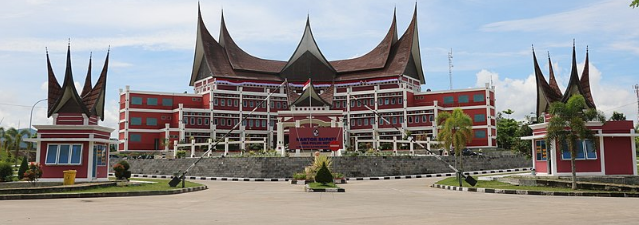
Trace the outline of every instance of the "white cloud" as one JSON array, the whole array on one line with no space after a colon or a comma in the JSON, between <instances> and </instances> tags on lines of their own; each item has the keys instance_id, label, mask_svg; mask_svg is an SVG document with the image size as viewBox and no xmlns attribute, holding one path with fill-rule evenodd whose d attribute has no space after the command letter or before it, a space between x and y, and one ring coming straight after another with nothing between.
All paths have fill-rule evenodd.
<instances>
[{"instance_id":1,"label":"white cloud","mask_svg":"<svg viewBox=\"0 0 639 225\"><path fill-rule=\"evenodd\" d=\"M618 41L610 44L609 47L615 50L626 51L632 52L633 53L639 55L639 42L635 41Z\"/></svg>"}]
</instances>

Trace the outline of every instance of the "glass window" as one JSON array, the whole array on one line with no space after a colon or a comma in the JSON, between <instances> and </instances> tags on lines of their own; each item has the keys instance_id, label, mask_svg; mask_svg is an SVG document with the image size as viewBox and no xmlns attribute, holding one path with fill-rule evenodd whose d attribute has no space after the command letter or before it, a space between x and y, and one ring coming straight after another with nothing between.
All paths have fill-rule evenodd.
<instances>
[{"instance_id":1,"label":"glass window","mask_svg":"<svg viewBox=\"0 0 639 225\"><path fill-rule=\"evenodd\" d=\"M227 99L227 106L232 106L232 99Z\"/></svg>"},{"instance_id":2,"label":"glass window","mask_svg":"<svg viewBox=\"0 0 639 225\"><path fill-rule=\"evenodd\" d=\"M281 108L281 102L277 102L276 104L276 108L279 109Z\"/></svg>"},{"instance_id":3,"label":"glass window","mask_svg":"<svg viewBox=\"0 0 639 225\"><path fill-rule=\"evenodd\" d=\"M217 125L218 123L218 119L216 118L215 117L213 121L214 123L212 124Z\"/></svg>"},{"instance_id":4,"label":"glass window","mask_svg":"<svg viewBox=\"0 0 639 225\"><path fill-rule=\"evenodd\" d=\"M475 133L475 138L486 138L486 131L484 130L476 130Z\"/></svg>"},{"instance_id":5,"label":"glass window","mask_svg":"<svg viewBox=\"0 0 639 225\"><path fill-rule=\"evenodd\" d=\"M370 123L372 126L375 122L375 119L373 118L370 119Z\"/></svg>"},{"instance_id":6,"label":"glass window","mask_svg":"<svg viewBox=\"0 0 639 225\"><path fill-rule=\"evenodd\" d=\"M468 95L461 95L460 97L459 95L458 102L461 103L467 103L469 102L469 98Z\"/></svg>"},{"instance_id":7,"label":"glass window","mask_svg":"<svg viewBox=\"0 0 639 225\"><path fill-rule=\"evenodd\" d=\"M45 163L48 164L55 164L57 160L57 158L58 152L57 154L58 149L58 145L49 145L47 151L46 159Z\"/></svg>"},{"instance_id":8,"label":"glass window","mask_svg":"<svg viewBox=\"0 0 639 225\"><path fill-rule=\"evenodd\" d=\"M255 120L255 127L260 127L260 121L259 120Z\"/></svg>"},{"instance_id":9,"label":"glass window","mask_svg":"<svg viewBox=\"0 0 639 225\"><path fill-rule=\"evenodd\" d=\"M238 100L236 99L233 101L233 104L236 108L238 105Z\"/></svg>"},{"instance_id":10,"label":"glass window","mask_svg":"<svg viewBox=\"0 0 639 225\"><path fill-rule=\"evenodd\" d=\"M235 119L233 120L234 124L233 122L234 126L236 124L238 124L239 120L240 119Z\"/></svg>"},{"instance_id":11,"label":"glass window","mask_svg":"<svg viewBox=\"0 0 639 225\"><path fill-rule=\"evenodd\" d=\"M195 125L195 117L190 117L190 123L191 125Z\"/></svg>"},{"instance_id":12,"label":"glass window","mask_svg":"<svg viewBox=\"0 0 639 225\"><path fill-rule=\"evenodd\" d=\"M547 160L547 152L545 140L538 140L536 141L535 142L536 156L537 160L538 160L542 161Z\"/></svg>"},{"instance_id":13,"label":"glass window","mask_svg":"<svg viewBox=\"0 0 639 225\"><path fill-rule=\"evenodd\" d=\"M267 127L266 122L266 120L262 120L261 124L262 122L262 127Z\"/></svg>"},{"instance_id":14,"label":"glass window","mask_svg":"<svg viewBox=\"0 0 639 225\"><path fill-rule=\"evenodd\" d=\"M477 114L475 115L474 116L474 122L482 122L486 121L486 117L485 114Z\"/></svg>"},{"instance_id":15,"label":"glass window","mask_svg":"<svg viewBox=\"0 0 639 225\"><path fill-rule=\"evenodd\" d=\"M146 125L151 125L153 126L157 125L157 118L146 118Z\"/></svg>"},{"instance_id":16,"label":"glass window","mask_svg":"<svg viewBox=\"0 0 639 225\"><path fill-rule=\"evenodd\" d=\"M357 119L357 125L360 126L362 125L362 123L361 119Z\"/></svg>"},{"instance_id":17,"label":"glass window","mask_svg":"<svg viewBox=\"0 0 639 225\"><path fill-rule=\"evenodd\" d=\"M162 100L162 106L172 106L173 102L173 100L172 99L164 98Z\"/></svg>"},{"instance_id":18,"label":"glass window","mask_svg":"<svg viewBox=\"0 0 639 225\"><path fill-rule=\"evenodd\" d=\"M253 127L254 123L253 124L253 120L249 120L249 127Z\"/></svg>"},{"instance_id":19,"label":"glass window","mask_svg":"<svg viewBox=\"0 0 639 225\"><path fill-rule=\"evenodd\" d=\"M141 140L141 135L139 134L130 134L129 137L129 141L134 142L140 142Z\"/></svg>"},{"instance_id":20,"label":"glass window","mask_svg":"<svg viewBox=\"0 0 639 225\"><path fill-rule=\"evenodd\" d=\"M422 115L422 117L421 121L424 123L428 122L427 121L427 116L426 115Z\"/></svg>"},{"instance_id":21,"label":"glass window","mask_svg":"<svg viewBox=\"0 0 639 225\"><path fill-rule=\"evenodd\" d=\"M399 97L401 98L398 98L398 104L403 104L403 98Z\"/></svg>"},{"instance_id":22,"label":"glass window","mask_svg":"<svg viewBox=\"0 0 639 225\"><path fill-rule=\"evenodd\" d=\"M340 108L340 101L336 101L335 106L335 108Z\"/></svg>"},{"instance_id":23,"label":"glass window","mask_svg":"<svg viewBox=\"0 0 639 225\"><path fill-rule=\"evenodd\" d=\"M361 107L361 101L358 100L357 102L357 106L360 107Z\"/></svg>"},{"instance_id":24,"label":"glass window","mask_svg":"<svg viewBox=\"0 0 639 225\"><path fill-rule=\"evenodd\" d=\"M132 125L139 125L143 124L140 122L142 121L140 117L132 117L130 123Z\"/></svg>"},{"instance_id":25,"label":"glass window","mask_svg":"<svg viewBox=\"0 0 639 225\"><path fill-rule=\"evenodd\" d=\"M242 123L243 126L246 126L247 125L247 121L245 120L243 120Z\"/></svg>"},{"instance_id":26,"label":"glass window","mask_svg":"<svg viewBox=\"0 0 639 225\"><path fill-rule=\"evenodd\" d=\"M408 123L413 123L413 121L412 116L409 116L408 119Z\"/></svg>"},{"instance_id":27,"label":"glass window","mask_svg":"<svg viewBox=\"0 0 639 225\"><path fill-rule=\"evenodd\" d=\"M397 117L392 117L392 124L397 124Z\"/></svg>"},{"instance_id":28,"label":"glass window","mask_svg":"<svg viewBox=\"0 0 639 225\"><path fill-rule=\"evenodd\" d=\"M132 97L131 100L131 104L136 105L142 105L142 98L140 97Z\"/></svg>"},{"instance_id":29,"label":"glass window","mask_svg":"<svg viewBox=\"0 0 639 225\"><path fill-rule=\"evenodd\" d=\"M220 99L220 104L221 106L225 106L226 104L226 103L225 99Z\"/></svg>"},{"instance_id":30,"label":"glass window","mask_svg":"<svg viewBox=\"0 0 639 225\"><path fill-rule=\"evenodd\" d=\"M235 124L232 124L232 120L231 119L227 119L227 124L228 126L232 126Z\"/></svg>"},{"instance_id":31,"label":"glass window","mask_svg":"<svg viewBox=\"0 0 639 225\"><path fill-rule=\"evenodd\" d=\"M350 103L351 107L354 107L355 105L355 101L351 100Z\"/></svg>"},{"instance_id":32,"label":"glass window","mask_svg":"<svg viewBox=\"0 0 639 225\"><path fill-rule=\"evenodd\" d=\"M248 101L244 100L242 102L243 107L247 107L247 102Z\"/></svg>"},{"instance_id":33,"label":"glass window","mask_svg":"<svg viewBox=\"0 0 639 225\"><path fill-rule=\"evenodd\" d=\"M351 119L350 124L352 125L350 126L355 126L356 124L355 123L355 119Z\"/></svg>"},{"instance_id":34,"label":"glass window","mask_svg":"<svg viewBox=\"0 0 639 225\"><path fill-rule=\"evenodd\" d=\"M434 121L434 116L433 115L429 115L429 121L432 121L430 122Z\"/></svg>"},{"instance_id":35,"label":"glass window","mask_svg":"<svg viewBox=\"0 0 639 225\"><path fill-rule=\"evenodd\" d=\"M202 125L202 118L197 118L197 125Z\"/></svg>"},{"instance_id":36,"label":"glass window","mask_svg":"<svg viewBox=\"0 0 639 225\"><path fill-rule=\"evenodd\" d=\"M363 119L363 122L366 127L369 123L368 121L370 120L367 119Z\"/></svg>"},{"instance_id":37,"label":"glass window","mask_svg":"<svg viewBox=\"0 0 639 225\"><path fill-rule=\"evenodd\" d=\"M420 121L420 116L415 116L415 123L419 123Z\"/></svg>"},{"instance_id":38,"label":"glass window","mask_svg":"<svg viewBox=\"0 0 639 225\"><path fill-rule=\"evenodd\" d=\"M379 125L383 125L384 123L383 117L380 117L379 121Z\"/></svg>"},{"instance_id":39,"label":"glass window","mask_svg":"<svg viewBox=\"0 0 639 225\"><path fill-rule=\"evenodd\" d=\"M253 108L255 104L254 105L254 101L250 100L249 103L249 107Z\"/></svg>"},{"instance_id":40,"label":"glass window","mask_svg":"<svg viewBox=\"0 0 639 225\"><path fill-rule=\"evenodd\" d=\"M446 96L443 98L444 104L450 104L454 103L454 97L452 96Z\"/></svg>"},{"instance_id":41,"label":"glass window","mask_svg":"<svg viewBox=\"0 0 639 225\"><path fill-rule=\"evenodd\" d=\"M218 100L216 97L214 100L214 105L217 106L218 104Z\"/></svg>"},{"instance_id":42,"label":"glass window","mask_svg":"<svg viewBox=\"0 0 639 225\"><path fill-rule=\"evenodd\" d=\"M225 119L221 119L221 124L222 126L226 126L226 120Z\"/></svg>"},{"instance_id":43,"label":"glass window","mask_svg":"<svg viewBox=\"0 0 639 225\"><path fill-rule=\"evenodd\" d=\"M72 148L71 159L70 164L80 164L81 160L81 152L82 154L81 147L83 146L79 145L73 145ZM100 146L102 145L98 145L96 146Z\"/></svg>"},{"instance_id":44,"label":"glass window","mask_svg":"<svg viewBox=\"0 0 639 225\"><path fill-rule=\"evenodd\" d=\"M209 125L209 121L210 123L209 118L205 118L204 120L204 124L207 125Z\"/></svg>"},{"instance_id":45,"label":"glass window","mask_svg":"<svg viewBox=\"0 0 639 225\"><path fill-rule=\"evenodd\" d=\"M188 124L188 117L184 116L182 121L184 125L185 124Z\"/></svg>"},{"instance_id":46,"label":"glass window","mask_svg":"<svg viewBox=\"0 0 639 225\"><path fill-rule=\"evenodd\" d=\"M592 140L585 140L586 158L589 159L597 159L597 156L595 146Z\"/></svg>"},{"instance_id":47,"label":"glass window","mask_svg":"<svg viewBox=\"0 0 639 225\"><path fill-rule=\"evenodd\" d=\"M391 99L391 104L396 104L396 99L394 98Z\"/></svg>"},{"instance_id":48,"label":"glass window","mask_svg":"<svg viewBox=\"0 0 639 225\"><path fill-rule=\"evenodd\" d=\"M387 105L391 104L390 103L390 99L389 98L385 98L384 100L384 104Z\"/></svg>"},{"instance_id":49,"label":"glass window","mask_svg":"<svg viewBox=\"0 0 639 225\"><path fill-rule=\"evenodd\" d=\"M481 102L485 101L485 99L484 94L476 94L474 95L473 96L473 102Z\"/></svg>"},{"instance_id":50,"label":"glass window","mask_svg":"<svg viewBox=\"0 0 639 225\"><path fill-rule=\"evenodd\" d=\"M399 118L399 122L400 124L404 123L404 119L403 116L400 116Z\"/></svg>"},{"instance_id":51,"label":"glass window","mask_svg":"<svg viewBox=\"0 0 639 225\"><path fill-rule=\"evenodd\" d=\"M147 105L153 105L153 106L157 105L158 101L157 103L157 98L147 98Z\"/></svg>"},{"instance_id":52,"label":"glass window","mask_svg":"<svg viewBox=\"0 0 639 225\"><path fill-rule=\"evenodd\" d=\"M370 106L374 106L374 99L370 99L369 102L369 104Z\"/></svg>"},{"instance_id":53,"label":"glass window","mask_svg":"<svg viewBox=\"0 0 639 225\"><path fill-rule=\"evenodd\" d=\"M383 99L379 98L378 99L378 105L383 105Z\"/></svg>"},{"instance_id":54,"label":"glass window","mask_svg":"<svg viewBox=\"0 0 639 225\"><path fill-rule=\"evenodd\" d=\"M270 108L274 108L274 101L271 101L270 104Z\"/></svg>"},{"instance_id":55,"label":"glass window","mask_svg":"<svg viewBox=\"0 0 639 225\"><path fill-rule=\"evenodd\" d=\"M94 149L96 153L97 157L96 158L96 165L101 166L106 166L107 161L106 158L106 149L107 149L105 145L94 145ZM73 157L72 160L73 162Z\"/></svg>"}]
</instances>

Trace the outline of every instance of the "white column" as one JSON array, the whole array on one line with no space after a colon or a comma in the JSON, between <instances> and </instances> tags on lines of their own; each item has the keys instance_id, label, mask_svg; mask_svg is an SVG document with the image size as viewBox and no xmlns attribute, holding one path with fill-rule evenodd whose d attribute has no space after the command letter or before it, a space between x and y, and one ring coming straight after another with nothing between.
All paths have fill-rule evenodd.
<instances>
[{"instance_id":1,"label":"white column","mask_svg":"<svg viewBox=\"0 0 639 225\"><path fill-rule=\"evenodd\" d=\"M438 106L438 102L436 99L433 103L433 109L434 119L432 122L432 133L435 138L438 136L438 128L437 130L438 123L437 119L439 107Z\"/></svg>"},{"instance_id":2,"label":"white column","mask_svg":"<svg viewBox=\"0 0 639 225\"><path fill-rule=\"evenodd\" d=\"M492 134L492 130L491 126L492 122L492 117L490 113L491 106L490 105L490 98L491 96L490 87L488 83L486 83L486 88L485 93L486 99L485 99L487 127L488 146L493 146L493 143L492 138L493 138Z\"/></svg>"},{"instance_id":3,"label":"white column","mask_svg":"<svg viewBox=\"0 0 639 225\"><path fill-rule=\"evenodd\" d=\"M94 145L94 141L90 141L89 143L88 141L88 160L87 165L88 163L87 173L86 177L88 181L93 181L94 179L93 175L94 171L94 165L93 167L94 161L94 150L93 152ZM94 139L94 135L90 133L89 137L90 139ZM97 178L97 171L95 171L96 175Z\"/></svg>"},{"instance_id":4,"label":"white column","mask_svg":"<svg viewBox=\"0 0 639 225\"><path fill-rule=\"evenodd\" d=\"M209 151L212 147L212 140L210 137L208 140L207 157L210 157L212 152L213 151Z\"/></svg>"},{"instance_id":5,"label":"white column","mask_svg":"<svg viewBox=\"0 0 639 225\"><path fill-rule=\"evenodd\" d=\"M181 103L177 105L179 106L178 111L179 120L178 118L179 135L178 139L181 140L186 140L185 133L185 124L183 120L184 119L184 115L183 104Z\"/></svg>"},{"instance_id":6,"label":"white column","mask_svg":"<svg viewBox=\"0 0 639 225\"><path fill-rule=\"evenodd\" d=\"M397 136L393 136L393 151L396 156L397 154Z\"/></svg>"},{"instance_id":7,"label":"white column","mask_svg":"<svg viewBox=\"0 0 639 225\"><path fill-rule=\"evenodd\" d=\"M277 123L277 144L276 148L281 151L281 156L285 156L284 137L284 130L283 123L281 118L278 118Z\"/></svg>"},{"instance_id":8,"label":"white column","mask_svg":"<svg viewBox=\"0 0 639 225\"><path fill-rule=\"evenodd\" d=\"M264 141L263 146L263 151L266 152L267 148L267 138L265 138L267 137L263 138L263 143Z\"/></svg>"},{"instance_id":9,"label":"white column","mask_svg":"<svg viewBox=\"0 0 639 225\"><path fill-rule=\"evenodd\" d=\"M41 133L37 133L37 137L36 148L37 149L36 153L36 157L35 162L38 163L43 164L40 161L42 146L40 139L41 139Z\"/></svg>"},{"instance_id":10,"label":"white column","mask_svg":"<svg viewBox=\"0 0 639 225\"><path fill-rule=\"evenodd\" d=\"M129 113L130 103L130 86L126 85L125 88L125 108L124 127L125 130L124 135L124 144L123 148L124 151L128 151L129 137L129 127L130 117ZM54 126L55 124L56 118L54 117L53 122L54 120Z\"/></svg>"},{"instance_id":11,"label":"white column","mask_svg":"<svg viewBox=\"0 0 639 225\"><path fill-rule=\"evenodd\" d=\"M411 141L409 144L410 148L410 154L413 155L414 155L414 142Z\"/></svg>"},{"instance_id":12,"label":"white column","mask_svg":"<svg viewBox=\"0 0 639 225\"><path fill-rule=\"evenodd\" d=\"M606 175L606 173L605 166L606 168L605 161L605 153L604 142L604 138L603 136L599 136L599 149L597 152L597 154L599 154L600 163L602 175ZM602 130L598 130L598 134L600 135L602 134ZM632 166L635 168L636 168L636 166ZM635 138L630 137L633 139ZM635 165L637 164L632 164Z\"/></svg>"},{"instance_id":13,"label":"white column","mask_svg":"<svg viewBox=\"0 0 639 225\"><path fill-rule=\"evenodd\" d=\"M225 151L224 154L226 156L228 155L229 147L229 139L227 136L224 140Z\"/></svg>"},{"instance_id":14,"label":"white column","mask_svg":"<svg viewBox=\"0 0 639 225\"><path fill-rule=\"evenodd\" d=\"M169 150L169 146L167 145L169 145L170 135L170 125L169 123L165 123L165 137L166 141L163 141L164 147L164 151L168 151Z\"/></svg>"},{"instance_id":15,"label":"white column","mask_svg":"<svg viewBox=\"0 0 639 225\"><path fill-rule=\"evenodd\" d=\"M195 157L195 139L192 139L191 142L191 152L190 156L191 158Z\"/></svg>"},{"instance_id":16,"label":"white column","mask_svg":"<svg viewBox=\"0 0 639 225\"><path fill-rule=\"evenodd\" d=\"M173 148L174 146L173 151L173 155L174 159L177 158L178 145L178 141L176 140L174 140L173 145L174 143Z\"/></svg>"},{"instance_id":17,"label":"white column","mask_svg":"<svg viewBox=\"0 0 639 225\"><path fill-rule=\"evenodd\" d=\"M355 139L354 144L355 146L354 147L355 151L359 151L359 150L358 146L359 148L358 137L356 136L353 138Z\"/></svg>"},{"instance_id":18,"label":"white column","mask_svg":"<svg viewBox=\"0 0 639 225\"><path fill-rule=\"evenodd\" d=\"M630 139L631 139L631 143L632 155L631 159L633 163L632 164L633 171L633 175L637 176L638 174L637 167L637 163L636 159L637 155L636 148L636 141L634 136L631 136ZM631 135L635 135L636 133L634 129L630 129L630 133Z\"/></svg>"}]
</instances>

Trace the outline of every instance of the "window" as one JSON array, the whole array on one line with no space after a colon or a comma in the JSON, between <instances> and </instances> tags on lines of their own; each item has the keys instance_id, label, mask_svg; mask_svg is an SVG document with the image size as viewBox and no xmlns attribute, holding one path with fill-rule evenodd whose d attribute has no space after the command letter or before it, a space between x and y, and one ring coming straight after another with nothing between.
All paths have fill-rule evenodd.
<instances>
[{"instance_id":1,"label":"window","mask_svg":"<svg viewBox=\"0 0 639 225\"><path fill-rule=\"evenodd\" d=\"M253 108L254 106L254 101L250 100L252 101L249 101L249 107Z\"/></svg>"},{"instance_id":2,"label":"window","mask_svg":"<svg viewBox=\"0 0 639 225\"><path fill-rule=\"evenodd\" d=\"M403 116L401 117L399 117L399 123L402 124L404 123L404 120Z\"/></svg>"},{"instance_id":3,"label":"window","mask_svg":"<svg viewBox=\"0 0 639 225\"><path fill-rule=\"evenodd\" d=\"M353 107L355 106L355 102L354 101L350 101L350 106Z\"/></svg>"},{"instance_id":4,"label":"window","mask_svg":"<svg viewBox=\"0 0 639 225\"><path fill-rule=\"evenodd\" d=\"M398 98L398 104L403 104L403 99L402 98Z\"/></svg>"},{"instance_id":5,"label":"window","mask_svg":"<svg viewBox=\"0 0 639 225\"><path fill-rule=\"evenodd\" d=\"M274 109L272 108L274 108L274 103L272 100L270 103L270 108Z\"/></svg>"},{"instance_id":6,"label":"window","mask_svg":"<svg viewBox=\"0 0 639 225\"><path fill-rule=\"evenodd\" d=\"M353 119L352 118L350 122L351 126L354 126L355 124L355 120Z\"/></svg>"},{"instance_id":7,"label":"window","mask_svg":"<svg viewBox=\"0 0 639 225\"><path fill-rule=\"evenodd\" d=\"M468 95L461 95L460 97L459 95L458 102L461 103L467 103L469 102L469 98Z\"/></svg>"},{"instance_id":8,"label":"window","mask_svg":"<svg viewBox=\"0 0 639 225\"><path fill-rule=\"evenodd\" d=\"M140 117L132 117L130 123L132 125L139 125L143 124L140 122L142 121Z\"/></svg>"},{"instance_id":9,"label":"window","mask_svg":"<svg viewBox=\"0 0 639 225\"><path fill-rule=\"evenodd\" d=\"M232 124L231 120L232 121L231 119L227 119L227 125L232 126L235 124Z\"/></svg>"},{"instance_id":10,"label":"window","mask_svg":"<svg viewBox=\"0 0 639 225\"><path fill-rule=\"evenodd\" d=\"M190 123L191 125L195 125L195 117L190 117Z\"/></svg>"},{"instance_id":11,"label":"window","mask_svg":"<svg viewBox=\"0 0 639 225\"><path fill-rule=\"evenodd\" d=\"M209 118L205 118L204 121L204 125L209 125L209 121L210 123Z\"/></svg>"},{"instance_id":12,"label":"window","mask_svg":"<svg viewBox=\"0 0 639 225\"><path fill-rule=\"evenodd\" d=\"M415 116L415 123L419 123L420 121L420 116Z\"/></svg>"},{"instance_id":13,"label":"window","mask_svg":"<svg viewBox=\"0 0 639 225\"><path fill-rule=\"evenodd\" d=\"M392 124L397 124L397 117L392 117Z\"/></svg>"},{"instance_id":14,"label":"window","mask_svg":"<svg viewBox=\"0 0 639 225\"><path fill-rule=\"evenodd\" d=\"M184 116L182 121L184 125L185 124L188 124L188 117Z\"/></svg>"},{"instance_id":15,"label":"window","mask_svg":"<svg viewBox=\"0 0 639 225\"><path fill-rule=\"evenodd\" d=\"M539 160L543 161L547 160L547 152L545 140L536 140L535 143L536 158L539 162Z\"/></svg>"},{"instance_id":16,"label":"window","mask_svg":"<svg viewBox=\"0 0 639 225\"><path fill-rule=\"evenodd\" d=\"M476 130L475 133L475 138L486 138L486 131L484 130Z\"/></svg>"},{"instance_id":17,"label":"window","mask_svg":"<svg viewBox=\"0 0 639 225\"><path fill-rule=\"evenodd\" d=\"M239 120L237 119L235 119L233 120L234 124L233 122L234 126L236 124L238 124Z\"/></svg>"},{"instance_id":18,"label":"window","mask_svg":"<svg viewBox=\"0 0 639 225\"><path fill-rule=\"evenodd\" d=\"M247 120L243 120L242 123L243 126L246 126L247 124Z\"/></svg>"},{"instance_id":19,"label":"window","mask_svg":"<svg viewBox=\"0 0 639 225\"><path fill-rule=\"evenodd\" d=\"M262 122L262 127L267 127L266 122L266 120L262 120L261 124Z\"/></svg>"},{"instance_id":20,"label":"window","mask_svg":"<svg viewBox=\"0 0 639 225\"><path fill-rule=\"evenodd\" d=\"M216 107L218 104L218 99L216 99L218 98L214 99L214 103L213 103Z\"/></svg>"},{"instance_id":21,"label":"window","mask_svg":"<svg viewBox=\"0 0 639 225\"><path fill-rule=\"evenodd\" d=\"M384 100L384 104L387 105L389 105L390 101L390 99L389 98L385 98Z\"/></svg>"},{"instance_id":22,"label":"window","mask_svg":"<svg viewBox=\"0 0 639 225\"><path fill-rule=\"evenodd\" d=\"M261 107L262 108L266 108L266 104L263 99L260 103Z\"/></svg>"},{"instance_id":23,"label":"window","mask_svg":"<svg viewBox=\"0 0 639 225\"><path fill-rule=\"evenodd\" d=\"M221 124L222 126L226 126L226 120L225 119L221 119Z\"/></svg>"},{"instance_id":24,"label":"window","mask_svg":"<svg viewBox=\"0 0 639 225\"><path fill-rule=\"evenodd\" d=\"M106 145L94 145L94 151L96 154L96 165L99 166L106 166L107 161L107 157L106 153L107 147ZM73 157L72 160L73 162Z\"/></svg>"},{"instance_id":25,"label":"window","mask_svg":"<svg viewBox=\"0 0 639 225\"><path fill-rule=\"evenodd\" d=\"M369 102L369 104L370 106L374 106L374 99L370 99Z\"/></svg>"},{"instance_id":26,"label":"window","mask_svg":"<svg viewBox=\"0 0 639 225\"><path fill-rule=\"evenodd\" d=\"M157 105L157 98L147 98L147 105L153 105L153 106Z\"/></svg>"},{"instance_id":27,"label":"window","mask_svg":"<svg viewBox=\"0 0 639 225\"><path fill-rule=\"evenodd\" d=\"M249 127L253 127L254 123L253 120L249 120Z\"/></svg>"},{"instance_id":28,"label":"window","mask_svg":"<svg viewBox=\"0 0 639 225\"><path fill-rule=\"evenodd\" d=\"M427 116L426 115L422 115L422 122L425 123L427 122Z\"/></svg>"},{"instance_id":29,"label":"window","mask_svg":"<svg viewBox=\"0 0 639 225\"><path fill-rule=\"evenodd\" d=\"M47 150L45 164L50 165L80 165L82 156L82 144L49 144Z\"/></svg>"},{"instance_id":30,"label":"window","mask_svg":"<svg viewBox=\"0 0 639 225\"><path fill-rule=\"evenodd\" d=\"M452 96L446 96L443 98L444 104L450 104L454 103L454 97Z\"/></svg>"},{"instance_id":31,"label":"window","mask_svg":"<svg viewBox=\"0 0 639 225\"><path fill-rule=\"evenodd\" d=\"M383 105L383 99L379 98L378 101L378 105Z\"/></svg>"},{"instance_id":32,"label":"window","mask_svg":"<svg viewBox=\"0 0 639 225\"><path fill-rule=\"evenodd\" d=\"M238 105L238 101L236 98L233 103L234 107L237 107Z\"/></svg>"},{"instance_id":33,"label":"window","mask_svg":"<svg viewBox=\"0 0 639 225\"><path fill-rule=\"evenodd\" d=\"M360 126L362 125L362 123L361 119L357 119L357 125Z\"/></svg>"},{"instance_id":34,"label":"window","mask_svg":"<svg viewBox=\"0 0 639 225\"><path fill-rule=\"evenodd\" d=\"M171 106L173 105L173 101L172 99L164 98L162 100L162 106Z\"/></svg>"},{"instance_id":35,"label":"window","mask_svg":"<svg viewBox=\"0 0 639 225\"><path fill-rule=\"evenodd\" d=\"M408 119L408 123L413 123L413 121L412 116L409 116Z\"/></svg>"},{"instance_id":36,"label":"window","mask_svg":"<svg viewBox=\"0 0 639 225\"><path fill-rule=\"evenodd\" d=\"M375 121L375 119L373 118L370 119L370 124L373 125Z\"/></svg>"},{"instance_id":37,"label":"window","mask_svg":"<svg viewBox=\"0 0 639 225\"><path fill-rule=\"evenodd\" d=\"M157 118L146 118L146 125L150 125L153 126L157 125Z\"/></svg>"},{"instance_id":38,"label":"window","mask_svg":"<svg viewBox=\"0 0 639 225\"><path fill-rule=\"evenodd\" d=\"M232 106L232 99L227 99L227 106Z\"/></svg>"},{"instance_id":39,"label":"window","mask_svg":"<svg viewBox=\"0 0 639 225\"><path fill-rule=\"evenodd\" d=\"M396 99L394 98L391 99L391 104L396 104Z\"/></svg>"},{"instance_id":40,"label":"window","mask_svg":"<svg viewBox=\"0 0 639 225\"><path fill-rule=\"evenodd\" d=\"M202 118L197 118L197 125L202 125Z\"/></svg>"},{"instance_id":41,"label":"window","mask_svg":"<svg viewBox=\"0 0 639 225\"><path fill-rule=\"evenodd\" d=\"M279 109L281 108L281 102L277 102L276 104L276 108Z\"/></svg>"},{"instance_id":42,"label":"window","mask_svg":"<svg viewBox=\"0 0 639 225\"><path fill-rule=\"evenodd\" d=\"M473 95L473 102L481 102L485 101L484 94L477 94Z\"/></svg>"},{"instance_id":43,"label":"window","mask_svg":"<svg viewBox=\"0 0 639 225\"><path fill-rule=\"evenodd\" d=\"M129 141L132 142L141 142L141 135L139 134L130 134L129 137Z\"/></svg>"},{"instance_id":44,"label":"window","mask_svg":"<svg viewBox=\"0 0 639 225\"><path fill-rule=\"evenodd\" d=\"M226 104L226 103L225 99L220 99L220 104L221 106L225 106Z\"/></svg>"},{"instance_id":45,"label":"window","mask_svg":"<svg viewBox=\"0 0 639 225\"><path fill-rule=\"evenodd\" d=\"M474 122L482 122L486 121L486 117L485 114L477 114L475 115L474 116Z\"/></svg>"},{"instance_id":46,"label":"window","mask_svg":"<svg viewBox=\"0 0 639 225\"><path fill-rule=\"evenodd\" d=\"M429 115L429 121L432 121L430 122L434 121L434 116L433 115Z\"/></svg>"},{"instance_id":47,"label":"window","mask_svg":"<svg viewBox=\"0 0 639 225\"><path fill-rule=\"evenodd\" d=\"M335 106L335 108L340 108L340 101L336 101Z\"/></svg>"},{"instance_id":48,"label":"window","mask_svg":"<svg viewBox=\"0 0 639 225\"><path fill-rule=\"evenodd\" d=\"M370 120L367 119L363 119L363 122L366 127L369 123L368 121Z\"/></svg>"},{"instance_id":49,"label":"window","mask_svg":"<svg viewBox=\"0 0 639 225\"><path fill-rule=\"evenodd\" d=\"M255 122L255 127L260 127L260 122L261 121L257 120Z\"/></svg>"},{"instance_id":50,"label":"window","mask_svg":"<svg viewBox=\"0 0 639 225\"><path fill-rule=\"evenodd\" d=\"M142 98L140 97L132 97L131 100L131 104L136 105L142 105Z\"/></svg>"},{"instance_id":51,"label":"window","mask_svg":"<svg viewBox=\"0 0 639 225\"><path fill-rule=\"evenodd\" d=\"M597 154L595 148L595 146L592 140L577 140L574 145L577 154L575 158L578 160L592 160L597 159ZM571 159L571 155L566 141L565 140L562 144L562 160L569 160Z\"/></svg>"},{"instance_id":52,"label":"window","mask_svg":"<svg viewBox=\"0 0 639 225\"><path fill-rule=\"evenodd\" d=\"M247 101L243 100L242 103L243 107L247 107Z\"/></svg>"},{"instance_id":53,"label":"window","mask_svg":"<svg viewBox=\"0 0 639 225\"><path fill-rule=\"evenodd\" d=\"M358 100L357 102L357 106L360 107L361 107L361 101Z\"/></svg>"},{"instance_id":54,"label":"window","mask_svg":"<svg viewBox=\"0 0 639 225\"><path fill-rule=\"evenodd\" d=\"M219 124L218 123L218 119L216 118L214 118L213 123L215 125Z\"/></svg>"}]
</instances>

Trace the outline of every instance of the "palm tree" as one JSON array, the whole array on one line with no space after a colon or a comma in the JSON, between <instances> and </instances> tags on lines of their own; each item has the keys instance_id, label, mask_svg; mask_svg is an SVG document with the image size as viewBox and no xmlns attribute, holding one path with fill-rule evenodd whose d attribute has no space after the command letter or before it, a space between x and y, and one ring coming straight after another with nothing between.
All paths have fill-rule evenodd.
<instances>
[{"instance_id":1,"label":"palm tree","mask_svg":"<svg viewBox=\"0 0 639 225\"><path fill-rule=\"evenodd\" d=\"M22 130L18 130L14 128L9 128L5 133L5 139L7 139L8 145L6 145L7 149L7 152L9 147L13 147L15 149L14 154L15 164L17 165L18 161L18 157L20 148L20 143L21 145L24 136L28 136L30 134L29 130L24 129Z\"/></svg>"},{"instance_id":2,"label":"palm tree","mask_svg":"<svg viewBox=\"0 0 639 225\"><path fill-rule=\"evenodd\" d=\"M586 126L586 122L596 119L602 122L606 121L603 114L595 109L586 109L586 105L584 97L578 94L571 97L570 98L567 103L559 102L555 102L551 104L549 111L551 118L547 127L546 143L550 146L557 143L566 143L568 148L562 151L569 151L571 156L572 189L577 190L576 177L576 167L575 162L577 154L577 149L575 145L576 141L594 140L594 132ZM597 150L599 141L592 141L596 144L594 146Z\"/></svg>"},{"instance_id":3,"label":"palm tree","mask_svg":"<svg viewBox=\"0 0 639 225\"><path fill-rule=\"evenodd\" d=\"M439 125L439 131L438 138L449 151L451 146L452 146L455 152L455 157L458 157L456 168L459 168L458 179L461 187L461 171L463 171L462 151L472 139L472 119L459 108L455 108L452 113L444 112L438 114L437 119Z\"/></svg>"}]
</instances>

